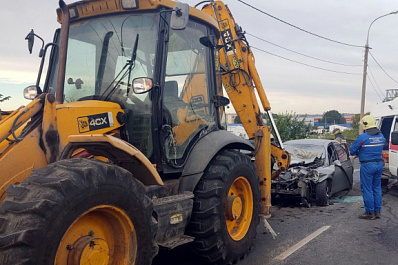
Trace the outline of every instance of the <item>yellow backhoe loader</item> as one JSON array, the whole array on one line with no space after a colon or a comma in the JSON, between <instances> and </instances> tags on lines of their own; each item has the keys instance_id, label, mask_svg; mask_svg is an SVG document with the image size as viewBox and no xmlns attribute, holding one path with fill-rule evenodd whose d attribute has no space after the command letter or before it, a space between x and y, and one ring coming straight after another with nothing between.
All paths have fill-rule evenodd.
<instances>
[{"instance_id":1,"label":"yellow backhoe loader","mask_svg":"<svg viewBox=\"0 0 398 265\"><path fill-rule=\"evenodd\" d=\"M54 39L40 50L41 64L36 84L25 88L24 96L33 101L11 113L1 113L0 127L0 265L29 264L122 264L150 265L159 247L170 249L189 242L193 251L207 263L232 264L245 256L253 244L260 218L270 216L270 180L289 167L289 154L285 151L271 115L269 127L264 125L255 93L256 89L264 111L270 114L270 107L255 66L253 55L242 30L235 22L228 8L220 1L203 1L194 7L168 0L84 0L66 5L62 0L56 14L62 27L55 32ZM247 141L226 131L224 107L231 101L254 145ZM37 36L33 30L26 37L31 53ZM48 65L45 81L40 81L45 64ZM276 142L271 143L270 132L272 126ZM228 98L223 96L224 88Z\"/></svg>"}]
</instances>

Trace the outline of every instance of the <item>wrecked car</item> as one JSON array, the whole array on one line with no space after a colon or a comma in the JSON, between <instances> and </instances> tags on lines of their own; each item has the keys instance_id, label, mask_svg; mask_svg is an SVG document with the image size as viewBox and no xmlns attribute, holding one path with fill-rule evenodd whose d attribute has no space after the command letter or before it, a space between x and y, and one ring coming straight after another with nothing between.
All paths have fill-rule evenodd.
<instances>
[{"instance_id":1,"label":"wrecked car","mask_svg":"<svg viewBox=\"0 0 398 265\"><path fill-rule=\"evenodd\" d=\"M285 149L291 154L291 167L272 181L271 186L272 194L279 197L286 196L301 197L302 203L308 206L315 202L318 206L325 206L329 205L331 196L340 191L352 189L353 179L353 166L349 156L348 148L346 144L342 144L334 140L320 139L301 139L299 140L293 140L284 142Z\"/></svg>"}]
</instances>

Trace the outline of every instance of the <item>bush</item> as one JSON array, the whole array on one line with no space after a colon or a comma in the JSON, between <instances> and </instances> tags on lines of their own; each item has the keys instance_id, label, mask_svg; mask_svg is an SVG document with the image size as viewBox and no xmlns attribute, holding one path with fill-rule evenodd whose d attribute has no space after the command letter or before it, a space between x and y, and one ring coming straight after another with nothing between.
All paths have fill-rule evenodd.
<instances>
[{"instance_id":1,"label":"bush","mask_svg":"<svg viewBox=\"0 0 398 265\"><path fill-rule=\"evenodd\" d=\"M306 138L310 130L311 125L305 123L305 117L299 120L298 116L294 113L287 113L287 112L284 114L280 114L274 115L274 117L275 123L281 137L282 141L292 140L297 139L301 139Z\"/></svg>"}]
</instances>

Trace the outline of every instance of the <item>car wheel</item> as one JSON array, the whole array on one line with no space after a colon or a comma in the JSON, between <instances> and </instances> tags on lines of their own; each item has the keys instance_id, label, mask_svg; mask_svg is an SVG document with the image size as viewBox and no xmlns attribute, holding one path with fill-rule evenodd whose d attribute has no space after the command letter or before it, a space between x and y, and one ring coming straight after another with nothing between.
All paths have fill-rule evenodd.
<instances>
[{"instance_id":1,"label":"car wheel","mask_svg":"<svg viewBox=\"0 0 398 265\"><path fill-rule=\"evenodd\" d=\"M316 185L316 193L317 205L320 206L328 206L330 203L330 192L331 190L327 180L324 180Z\"/></svg>"}]
</instances>

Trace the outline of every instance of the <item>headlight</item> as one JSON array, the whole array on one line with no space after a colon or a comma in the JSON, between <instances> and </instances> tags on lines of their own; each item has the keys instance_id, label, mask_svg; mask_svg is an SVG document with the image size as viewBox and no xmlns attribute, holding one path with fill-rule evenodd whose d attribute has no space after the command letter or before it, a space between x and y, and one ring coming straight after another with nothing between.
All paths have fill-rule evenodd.
<instances>
[{"instance_id":1,"label":"headlight","mask_svg":"<svg viewBox=\"0 0 398 265\"><path fill-rule=\"evenodd\" d=\"M70 8L69 11L70 19L73 19L78 17L78 12L76 8Z\"/></svg>"},{"instance_id":2,"label":"headlight","mask_svg":"<svg viewBox=\"0 0 398 265\"><path fill-rule=\"evenodd\" d=\"M38 90L36 86L34 85L30 86L29 86L24 89L23 94L25 99L31 100L35 99L38 93Z\"/></svg>"},{"instance_id":3,"label":"headlight","mask_svg":"<svg viewBox=\"0 0 398 265\"><path fill-rule=\"evenodd\" d=\"M138 8L138 5L137 0L122 0L122 7L125 9L131 9Z\"/></svg>"}]
</instances>

